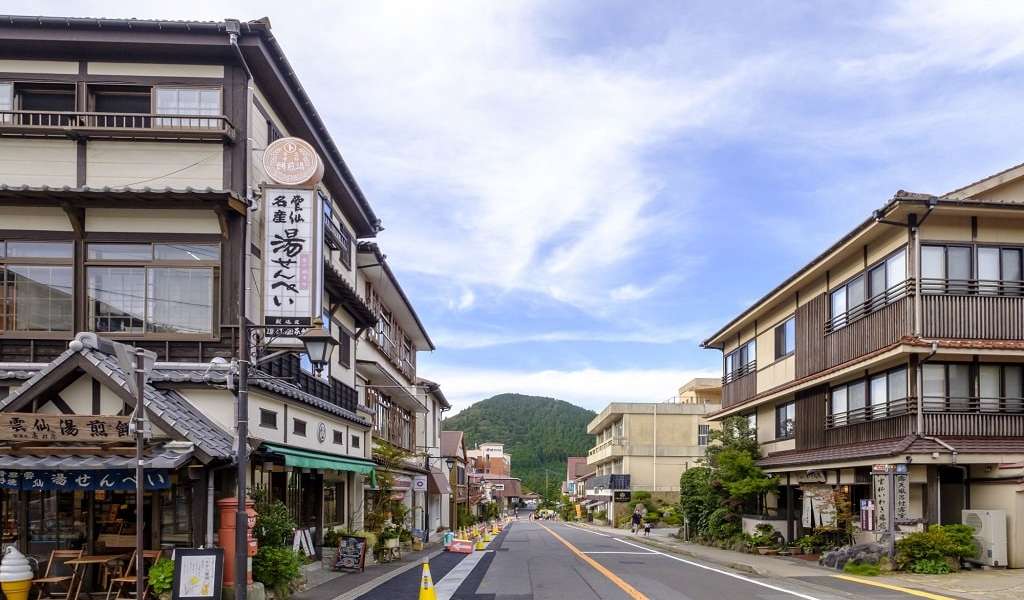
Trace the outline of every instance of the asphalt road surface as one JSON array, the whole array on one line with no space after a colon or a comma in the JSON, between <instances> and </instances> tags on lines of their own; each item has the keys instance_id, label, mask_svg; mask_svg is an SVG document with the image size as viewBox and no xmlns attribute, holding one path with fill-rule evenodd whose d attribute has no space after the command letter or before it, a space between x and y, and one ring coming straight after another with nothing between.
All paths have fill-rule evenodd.
<instances>
[{"instance_id":1,"label":"asphalt road surface","mask_svg":"<svg viewBox=\"0 0 1024 600\"><path fill-rule=\"evenodd\" d=\"M610 535L554 521L531 521L520 518L491 543L487 552L478 552L461 559L446 552L431 561L438 600L724 600L743 599L766 600L843 600L867 598L881 600L911 599L915 596L834 578L824 573L820 578L769 578L737 573L721 567L665 553ZM401 575L363 596L359 600L417 600L420 572L418 568Z\"/></svg>"}]
</instances>

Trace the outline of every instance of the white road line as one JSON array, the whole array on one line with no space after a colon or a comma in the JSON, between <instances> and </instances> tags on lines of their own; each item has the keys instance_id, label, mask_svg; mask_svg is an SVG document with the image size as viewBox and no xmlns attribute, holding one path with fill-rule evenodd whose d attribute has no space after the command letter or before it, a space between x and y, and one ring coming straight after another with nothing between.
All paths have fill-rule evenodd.
<instances>
[{"instance_id":1,"label":"white road line","mask_svg":"<svg viewBox=\"0 0 1024 600\"><path fill-rule=\"evenodd\" d=\"M602 533L590 530L586 528L574 525L566 524L566 526L574 529L580 531L586 532L595 535L603 537L612 537L607 534Z\"/></svg>"},{"instance_id":2,"label":"white road line","mask_svg":"<svg viewBox=\"0 0 1024 600\"><path fill-rule=\"evenodd\" d=\"M655 552L649 551L643 552L621 551L593 551L589 552L584 552L584 554L591 555L599 554L600 555L637 555L658 554Z\"/></svg>"},{"instance_id":3,"label":"white road line","mask_svg":"<svg viewBox=\"0 0 1024 600\"><path fill-rule=\"evenodd\" d=\"M441 579L435 585L435 591L437 600L449 600L453 596L460 586L486 554L492 550L486 550L484 551L474 551L472 554L468 555L453 568Z\"/></svg>"},{"instance_id":4,"label":"white road line","mask_svg":"<svg viewBox=\"0 0 1024 600\"><path fill-rule=\"evenodd\" d=\"M687 560L676 556L651 549L651 553L656 554L684 563L703 569L741 580L766 588L791 595L808 600L820 600L819 598L772 585L734 573ZM641 549L648 549L643 546L635 544L620 538L613 538L617 541Z\"/></svg>"}]
</instances>

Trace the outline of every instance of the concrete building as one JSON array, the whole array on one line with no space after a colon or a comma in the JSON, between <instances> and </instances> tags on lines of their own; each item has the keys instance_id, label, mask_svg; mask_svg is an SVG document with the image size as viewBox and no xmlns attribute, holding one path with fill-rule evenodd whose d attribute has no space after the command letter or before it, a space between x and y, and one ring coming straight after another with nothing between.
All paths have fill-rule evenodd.
<instances>
[{"instance_id":1,"label":"concrete building","mask_svg":"<svg viewBox=\"0 0 1024 600\"><path fill-rule=\"evenodd\" d=\"M860 539L872 539L894 522L897 527L916 527L923 523L961 523L963 510L1004 510L991 526L1008 528L1009 566L1024 567L1024 496L1020 493L1024 467L1024 340L1022 253L1024 246L1024 166L1017 166L940 196L900 191L830 247L712 335L702 345L723 352L723 406L712 418L745 417L755 430L763 452L762 467L780 476L784 485L779 498L769 499L769 515L789 537L836 521L837 501L849 504ZM894 483L877 470L897 471Z\"/></svg>"},{"instance_id":2,"label":"concrete building","mask_svg":"<svg viewBox=\"0 0 1024 600\"><path fill-rule=\"evenodd\" d=\"M487 474L509 476L511 473L511 456L505 453L503 443L479 443L476 449L467 450L467 456L476 472L483 474Z\"/></svg>"},{"instance_id":3,"label":"concrete building","mask_svg":"<svg viewBox=\"0 0 1024 600\"><path fill-rule=\"evenodd\" d=\"M628 475L628 490L649 492L667 502L677 502L679 498L679 477L690 466L696 466L704 454L711 425L704 416L720 408L717 391L720 387L718 380L696 379L680 387L680 395L669 402L647 403L611 403L588 424L587 433L595 436L595 446L588 452L587 465L594 469L594 477L587 482L593 488L610 492L620 488L611 487L612 475Z\"/></svg>"}]
</instances>

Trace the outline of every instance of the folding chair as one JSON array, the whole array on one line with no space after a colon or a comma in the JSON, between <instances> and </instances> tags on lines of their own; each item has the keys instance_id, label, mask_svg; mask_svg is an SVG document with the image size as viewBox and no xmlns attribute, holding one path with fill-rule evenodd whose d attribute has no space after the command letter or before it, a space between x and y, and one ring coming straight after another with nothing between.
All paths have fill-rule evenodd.
<instances>
[{"instance_id":1,"label":"folding chair","mask_svg":"<svg viewBox=\"0 0 1024 600\"><path fill-rule=\"evenodd\" d=\"M122 576L111 578L105 600L144 600L149 592L148 576L146 578L143 599L136 599L133 594L136 588L137 574L137 551L133 553ZM147 571L162 555L162 550L144 550L142 559Z\"/></svg>"},{"instance_id":2,"label":"folding chair","mask_svg":"<svg viewBox=\"0 0 1024 600\"><path fill-rule=\"evenodd\" d=\"M63 561L81 558L83 550L52 550L44 575L32 581L33 587L38 587L39 591L37 600L54 598L67 600L78 572L78 565L69 568ZM67 586L62 592L54 592L51 586Z\"/></svg>"}]
</instances>

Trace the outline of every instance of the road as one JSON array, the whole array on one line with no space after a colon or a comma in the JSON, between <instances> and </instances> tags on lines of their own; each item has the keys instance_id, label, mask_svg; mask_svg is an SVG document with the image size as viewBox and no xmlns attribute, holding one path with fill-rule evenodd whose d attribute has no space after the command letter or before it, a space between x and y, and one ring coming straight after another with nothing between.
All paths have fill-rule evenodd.
<instances>
[{"instance_id":1,"label":"road","mask_svg":"<svg viewBox=\"0 0 1024 600\"><path fill-rule=\"evenodd\" d=\"M518 520L489 546L489 551L462 558L445 553L431 561L438 600L682 600L844 600L866 598L881 600L911 599L915 596L834 578L823 571L822 577L768 578L737 573L724 568L660 552L618 537L559 522ZM421 569L412 569L362 596L359 600L416 600Z\"/></svg>"}]
</instances>

